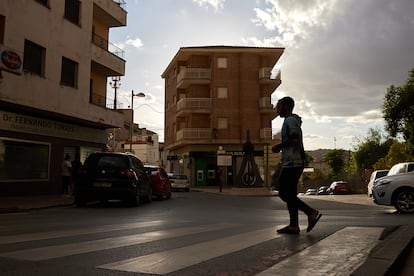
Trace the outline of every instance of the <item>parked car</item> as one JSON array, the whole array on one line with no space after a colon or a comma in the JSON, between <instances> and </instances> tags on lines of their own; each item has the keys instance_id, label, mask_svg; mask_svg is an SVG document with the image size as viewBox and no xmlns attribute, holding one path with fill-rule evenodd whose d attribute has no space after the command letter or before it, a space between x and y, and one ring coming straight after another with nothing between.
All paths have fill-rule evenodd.
<instances>
[{"instance_id":1,"label":"parked car","mask_svg":"<svg viewBox=\"0 0 414 276\"><path fill-rule=\"evenodd\" d=\"M351 188L348 182L346 181L334 181L330 186L328 189L328 193L331 194L350 194L351 192Z\"/></svg>"},{"instance_id":2,"label":"parked car","mask_svg":"<svg viewBox=\"0 0 414 276\"><path fill-rule=\"evenodd\" d=\"M318 195L325 195L329 194L328 189L330 187L326 186L322 186L320 187L319 187L318 191Z\"/></svg>"},{"instance_id":3,"label":"parked car","mask_svg":"<svg viewBox=\"0 0 414 276\"><path fill-rule=\"evenodd\" d=\"M392 166L387 175L388 176L403 173L414 171L414 162L402 162L404 163L399 163Z\"/></svg>"},{"instance_id":4,"label":"parked car","mask_svg":"<svg viewBox=\"0 0 414 276\"><path fill-rule=\"evenodd\" d=\"M307 189L306 193L304 194L309 195L317 195L318 191L319 190L315 189L311 188L312 189Z\"/></svg>"},{"instance_id":5,"label":"parked car","mask_svg":"<svg viewBox=\"0 0 414 276\"><path fill-rule=\"evenodd\" d=\"M376 170L371 173L371 174L369 182L367 186L367 193L369 197L372 197L372 190L374 182L377 179L386 176L389 171L390 170Z\"/></svg>"},{"instance_id":6,"label":"parked car","mask_svg":"<svg viewBox=\"0 0 414 276\"><path fill-rule=\"evenodd\" d=\"M387 176L380 178L375 181L373 186L372 193L373 199L376 204L394 206L398 212L403 213L414 213L414 172L406 172L408 173L396 174Z\"/></svg>"},{"instance_id":7,"label":"parked car","mask_svg":"<svg viewBox=\"0 0 414 276\"><path fill-rule=\"evenodd\" d=\"M171 173L170 172L169 177L171 184L171 186L173 191L178 190L185 190L183 191L189 192L190 190L190 183L188 178L187 175L183 174L177 174Z\"/></svg>"},{"instance_id":8,"label":"parked car","mask_svg":"<svg viewBox=\"0 0 414 276\"><path fill-rule=\"evenodd\" d=\"M88 201L95 200L104 201L114 199L124 200L132 205L137 206L143 201L150 202L152 197L152 187L151 182L145 170L142 162L134 155L127 153L119 153L97 152L89 155L85 161L80 171L75 184L75 204L78 206L84 206Z\"/></svg>"},{"instance_id":9,"label":"parked car","mask_svg":"<svg viewBox=\"0 0 414 276\"><path fill-rule=\"evenodd\" d=\"M152 195L157 197L159 200L163 200L164 198L169 199L171 198L171 183L167 174L163 168L158 166L145 165L144 167L152 182Z\"/></svg>"}]
</instances>

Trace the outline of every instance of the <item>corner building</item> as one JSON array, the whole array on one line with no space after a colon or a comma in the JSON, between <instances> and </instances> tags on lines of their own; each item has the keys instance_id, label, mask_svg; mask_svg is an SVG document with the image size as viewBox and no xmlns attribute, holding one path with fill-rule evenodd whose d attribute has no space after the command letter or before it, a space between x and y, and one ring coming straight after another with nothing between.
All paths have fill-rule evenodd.
<instances>
[{"instance_id":1,"label":"corner building","mask_svg":"<svg viewBox=\"0 0 414 276\"><path fill-rule=\"evenodd\" d=\"M165 123L164 150L167 158L165 166L168 171L188 174L193 187L217 185L219 168L225 185L231 186L236 185L236 176L240 168L243 156L243 145L246 141L247 130L250 134L250 139L255 147L255 160L258 165L261 176L266 180L269 176L267 165L269 146L272 141L272 133L271 122L277 116L271 101L271 95L281 83L281 71L274 68L285 48L242 47L222 46L210 46L208 47L186 47L180 48L162 75L165 80Z\"/></svg>"},{"instance_id":2,"label":"corner building","mask_svg":"<svg viewBox=\"0 0 414 276\"><path fill-rule=\"evenodd\" d=\"M126 25L126 17L125 2L120 0L0 0L0 191L0 195L56 194L61 192L61 164L65 154L70 154L72 161L78 153L82 162L90 152L105 150L107 142L106 128L123 128L123 114L114 109L113 105L107 104L107 78L111 76L123 76L125 69L125 62L122 51L108 41L109 28Z\"/></svg>"}]
</instances>

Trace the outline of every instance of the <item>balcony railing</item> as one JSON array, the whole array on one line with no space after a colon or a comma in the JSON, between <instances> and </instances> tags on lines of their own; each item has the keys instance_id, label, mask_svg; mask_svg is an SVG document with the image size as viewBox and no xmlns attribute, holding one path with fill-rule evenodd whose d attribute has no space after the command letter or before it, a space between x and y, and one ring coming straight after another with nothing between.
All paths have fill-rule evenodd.
<instances>
[{"instance_id":1,"label":"balcony railing","mask_svg":"<svg viewBox=\"0 0 414 276\"><path fill-rule=\"evenodd\" d=\"M176 137L177 141L187 139L210 139L212 134L212 132L211 128L185 128L178 131L177 132Z\"/></svg>"},{"instance_id":2,"label":"balcony railing","mask_svg":"<svg viewBox=\"0 0 414 276\"><path fill-rule=\"evenodd\" d=\"M106 97L98 94L91 93L90 96L90 103L106 108Z\"/></svg>"},{"instance_id":3,"label":"balcony railing","mask_svg":"<svg viewBox=\"0 0 414 276\"><path fill-rule=\"evenodd\" d=\"M182 68L177 76L177 87L184 88L191 84L206 84L210 83L211 79L211 70L208 68Z\"/></svg>"},{"instance_id":4,"label":"balcony railing","mask_svg":"<svg viewBox=\"0 0 414 276\"><path fill-rule=\"evenodd\" d=\"M92 40L93 44L94 44L102 49L103 49L124 60L124 51L110 42L104 38L95 33L92 33Z\"/></svg>"},{"instance_id":5,"label":"balcony railing","mask_svg":"<svg viewBox=\"0 0 414 276\"><path fill-rule=\"evenodd\" d=\"M281 72L279 69L273 76L272 73L272 68L268 67L263 67L259 69L259 80L262 81L280 81L281 77Z\"/></svg>"},{"instance_id":6,"label":"balcony railing","mask_svg":"<svg viewBox=\"0 0 414 276\"><path fill-rule=\"evenodd\" d=\"M177 113L181 112L202 113L207 113L211 112L211 107L212 105L211 98L181 98L177 103Z\"/></svg>"},{"instance_id":7,"label":"balcony railing","mask_svg":"<svg viewBox=\"0 0 414 276\"><path fill-rule=\"evenodd\" d=\"M260 131L260 139L267 140L273 139L272 138L272 129L270 128L261 128Z\"/></svg>"},{"instance_id":8,"label":"balcony railing","mask_svg":"<svg viewBox=\"0 0 414 276\"><path fill-rule=\"evenodd\" d=\"M126 1L124 0L113 0L113 2L119 5L122 9L126 10Z\"/></svg>"}]
</instances>

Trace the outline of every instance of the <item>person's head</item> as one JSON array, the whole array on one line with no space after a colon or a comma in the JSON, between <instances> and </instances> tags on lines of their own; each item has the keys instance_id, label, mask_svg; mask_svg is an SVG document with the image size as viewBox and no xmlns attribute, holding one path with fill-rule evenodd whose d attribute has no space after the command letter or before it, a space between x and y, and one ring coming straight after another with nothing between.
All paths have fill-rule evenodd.
<instances>
[{"instance_id":1,"label":"person's head","mask_svg":"<svg viewBox=\"0 0 414 276\"><path fill-rule=\"evenodd\" d=\"M288 96L280 99L277 104L276 107L277 112L280 117L286 117L292 114L293 109L295 104L293 98L292 98Z\"/></svg>"},{"instance_id":2,"label":"person's head","mask_svg":"<svg viewBox=\"0 0 414 276\"><path fill-rule=\"evenodd\" d=\"M66 154L64 159L66 160L70 160L70 155L68 154Z\"/></svg>"}]
</instances>

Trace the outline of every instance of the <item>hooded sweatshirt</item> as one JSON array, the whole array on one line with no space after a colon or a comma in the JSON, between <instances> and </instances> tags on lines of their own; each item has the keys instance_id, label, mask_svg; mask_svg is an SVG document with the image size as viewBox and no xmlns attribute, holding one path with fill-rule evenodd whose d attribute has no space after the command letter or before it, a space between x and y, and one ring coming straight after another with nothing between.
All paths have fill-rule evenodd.
<instances>
[{"instance_id":1,"label":"hooded sweatshirt","mask_svg":"<svg viewBox=\"0 0 414 276\"><path fill-rule=\"evenodd\" d=\"M298 142L290 146L283 147L282 152L282 167L304 167L304 151L302 131L301 129L302 121L301 117L296 114L292 114L291 116L285 118L281 129L282 143L286 141L292 134L296 134L298 138Z\"/></svg>"}]
</instances>

